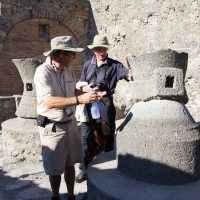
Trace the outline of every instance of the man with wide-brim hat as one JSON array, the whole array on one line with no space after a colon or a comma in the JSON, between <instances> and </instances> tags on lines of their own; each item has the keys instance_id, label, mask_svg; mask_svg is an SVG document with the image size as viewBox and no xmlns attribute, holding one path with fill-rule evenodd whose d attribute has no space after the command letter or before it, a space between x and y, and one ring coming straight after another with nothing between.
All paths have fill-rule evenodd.
<instances>
[{"instance_id":1,"label":"man with wide-brim hat","mask_svg":"<svg viewBox=\"0 0 200 200\"><path fill-rule=\"evenodd\" d=\"M79 104L86 104L94 102L101 99L105 92L85 93L75 88L76 83L74 73L72 70L71 64L76 57L76 53L80 53L85 49L81 48L77 48L72 37L70 36L60 36L52 39L51 42L51 50L44 53L47 58L45 62L37 68L34 78L34 82L36 86L37 102L37 110L38 116L37 120L40 134L42 149L43 164L46 174L49 175L50 184L52 189L52 200L60 200L59 190L61 179L61 175L64 171L64 176L68 192L68 200L75 200L74 191L74 185L75 173L74 164L78 162L83 162L83 153L80 135L75 117L75 106Z\"/></svg>"},{"instance_id":2,"label":"man with wide-brim hat","mask_svg":"<svg viewBox=\"0 0 200 200\"><path fill-rule=\"evenodd\" d=\"M69 51L74 52L79 52L77 53L83 52L84 49L82 48L77 48L72 37L70 36L58 36L60 37L56 37L51 40L51 50L44 53L43 52L44 56L48 56L59 50Z\"/></svg>"},{"instance_id":3,"label":"man with wide-brim hat","mask_svg":"<svg viewBox=\"0 0 200 200\"><path fill-rule=\"evenodd\" d=\"M84 65L82 72L81 78L77 84L77 88L78 88L85 92L88 92L92 90L97 91L101 91L105 90L107 92L106 96L99 102L100 106L101 120L109 126L110 130L110 134L108 137L106 146L104 150L106 152L114 150L114 144L115 122L115 116L116 112L115 107L113 103L113 96L117 82L122 79L129 81L131 74L127 68L123 64L116 60L109 58L107 51L113 46L108 43L107 37L102 35L96 35L93 40L93 43L90 45L87 47L92 50L94 54L91 60L87 61ZM79 120L81 121L81 126L82 142L84 150L84 163L80 165L80 173L76 177L76 182L79 183L87 179L86 171L88 163L90 162L92 153L88 146L87 141L88 136L90 132L90 126L89 122L85 120L83 121Z\"/></svg>"},{"instance_id":4,"label":"man with wide-brim hat","mask_svg":"<svg viewBox=\"0 0 200 200\"><path fill-rule=\"evenodd\" d=\"M90 49L92 49L96 47L104 47L108 49L110 49L112 47L108 42L108 40L106 36L98 35L96 35L93 40L93 44L91 45L86 46Z\"/></svg>"}]
</instances>

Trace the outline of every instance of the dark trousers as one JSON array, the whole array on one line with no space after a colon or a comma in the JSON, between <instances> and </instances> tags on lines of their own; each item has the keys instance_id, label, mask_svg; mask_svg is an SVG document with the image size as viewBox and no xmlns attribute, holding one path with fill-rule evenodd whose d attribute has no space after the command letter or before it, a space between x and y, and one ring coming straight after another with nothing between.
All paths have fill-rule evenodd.
<instances>
[{"instance_id":1,"label":"dark trousers","mask_svg":"<svg viewBox=\"0 0 200 200\"><path fill-rule=\"evenodd\" d=\"M102 121L103 123L105 120L106 124L110 129L110 135L108 137L107 143L105 148L105 152L107 152L113 150L114 150L114 136L116 127L115 120L116 111L113 102L113 97L104 97L100 102L100 110Z\"/></svg>"},{"instance_id":2,"label":"dark trousers","mask_svg":"<svg viewBox=\"0 0 200 200\"><path fill-rule=\"evenodd\" d=\"M110 128L110 134L108 137L106 146L104 151L107 152L113 150L114 150L114 136L116 127L115 123L115 119L116 111L113 102L113 98L111 97L104 97L100 102L100 110L102 121L103 122ZM90 126L89 122L82 122L81 125L82 145L83 144L84 155L85 157L89 156L89 153L87 144L87 140L90 130Z\"/></svg>"}]
</instances>

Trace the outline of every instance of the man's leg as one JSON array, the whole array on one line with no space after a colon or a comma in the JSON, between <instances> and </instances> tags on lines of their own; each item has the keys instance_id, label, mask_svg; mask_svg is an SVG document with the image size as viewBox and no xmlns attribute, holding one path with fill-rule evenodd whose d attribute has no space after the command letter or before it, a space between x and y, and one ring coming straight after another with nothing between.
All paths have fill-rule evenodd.
<instances>
[{"instance_id":1,"label":"man's leg","mask_svg":"<svg viewBox=\"0 0 200 200\"><path fill-rule=\"evenodd\" d=\"M54 197L59 197L59 191L61 180L61 175L57 176L49 176L50 186L51 184L52 192Z\"/></svg>"},{"instance_id":2,"label":"man's leg","mask_svg":"<svg viewBox=\"0 0 200 200\"><path fill-rule=\"evenodd\" d=\"M64 175L65 181L67 186L68 194L69 197L74 196L74 188L75 174L75 170L74 166L69 166L71 167L65 167L65 171Z\"/></svg>"},{"instance_id":3,"label":"man's leg","mask_svg":"<svg viewBox=\"0 0 200 200\"><path fill-rule=\"evenodd\" d=\"M101 103L100 108L101 106L101 117L103 122L107 122L106 123L110 129L110 135L108 137L106 146L104 151L106 152L114 150L114 138L116 126L115 123L115 119L116 111L113 102L113 98L111 97L103 98L103 100L99 103Z\"/></svg>"},{"instance_id":4,"label":"man's leg","mask_svg":"<svg viewBox=\"0 0 200 200\"><path fill-rule=\"evenodd\" d=\"M90 132L90 126L89 122L82 122L81 125L81 131L82 143L84 154L84 160L88 160L89 156L88 146L87 141L88 136ZM80 163L79 167L80 171L80 172L76 177L76 183L80 183L86 180L87 179L86 170L86 165L85 167L84 163Z\"/></svg>"},{"instance_id":5,"label":"man's leg","mask_svg":"<svg viewBox=\"0 0 200 200\"><path fill-rule=\"evenodd\" d=\"M77 175L75 179L76 183L80 183L86 180L87 178L87 169L84 163L80 163L79 166L80 171Z\"/></svg>"}]
</instances>

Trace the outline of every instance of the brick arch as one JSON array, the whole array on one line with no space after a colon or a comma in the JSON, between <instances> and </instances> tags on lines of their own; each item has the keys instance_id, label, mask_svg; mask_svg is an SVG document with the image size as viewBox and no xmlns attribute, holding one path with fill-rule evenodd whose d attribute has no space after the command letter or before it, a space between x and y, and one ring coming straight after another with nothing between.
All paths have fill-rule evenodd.
<instances>
[{"instance_id":1,"label":"brick arch","mask_svg":"<svg viewBox=\"0 0 200 200\"><path fill-rule=\"evenodd\" d=\"M0 94L2 95L22 94L22 88L23 84L20 76L16 67L12 61L12 59L30 58L34 58L39 59L44 61L45 58L42 53L50 50L50 41L48 40L39 38L38 29L38 23L46 24L45 23L49 24L50 32L49 38L55 37L59 35L73 35L70 30L63 25L57 21L49 19L39 18L27 18L27 19L17 23L7 34L2 51L0 55L0 79L2 82L0 89ZM83 64L83 54L77 54L77 57L72 64L73 69L74 69L77 80L80 76ZM74 38L76 43L77 43L76 38Z\"/></svg>"},{"instance_id":2,"label":"brick arch","mask_svg":"<svg viewBox=\"0 0 200 200\"><path fill-rule=\"evenodd\" d=\"M25 10L21 12L19 12L12 16L2 24L2 30L0 31L4 32L4 38L3 35L0 39L0 51L2 50L4 43L8 34L12 29L14 26L22 22L32 18L41 18L45 19L54 20L56 21L68 29L72 34L73 38L77 41L77 37L76 36L73 32L73 23L69 23L71 19L67 16L64 17L56 12L50 10L42 9L33 9L31 10Z\"/></svg>"}]
</instances>

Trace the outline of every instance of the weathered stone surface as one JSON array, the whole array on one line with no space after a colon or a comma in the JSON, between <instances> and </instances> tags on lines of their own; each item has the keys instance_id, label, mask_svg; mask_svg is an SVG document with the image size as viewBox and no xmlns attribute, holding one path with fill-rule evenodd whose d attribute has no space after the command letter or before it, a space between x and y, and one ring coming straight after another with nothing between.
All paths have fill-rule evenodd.
<instances>
[{"instance_id":1,"label":"weathered stone surface","mask_svg":"<svg viewBox=\"0 0 200 200\"><path fill-rule=\"evenodd\" d=\"M179 53L169 49L159 51L134 58L129 59L133 73L133 80L132 87L127 95L129 99L135 101L128 113L124 121L117 130L117 166L111 169L107 166L103 168L104 174L111 174L104 187L98 176L98 165L87 172L88 180L88 199L131 199L130 196L140 200L147 199L156 199L160 193L161 185L170 185L173 189L177 185L184 185L190 195L185 198L179 191L177 196L173 194L173 198L177 200L190 198L193 189L188 188L188 183L196 183L200 178L200 151L199 147L200 141L200 129L198 125L194 120L188 110L184 105L187 101L185 97L184 79L187 67L187 53ZM169 191L164 190L158 199L167 199ZM145 189L154 185L155 191L147 195ZM112 185L117 183L123 186L116 189ZM130 189L124 193L123 185ZM106 192L110 190L110 184L114 189L110 192ZM94 178L94 171L96 171L96 178ZM198 194L193 199L198 199ZM145 183L150 183L150 185L145 185ZM106 165L99 164L103 167Z\"/></svg>"},{"instance_id":2,"label":"weathered stone surface","mask_svg":"<svg viewBox=\"0 0 200 200\"><path fill-rule=\"evenodd\" d=\"M11 163L16 163L17 161L15 158L11 157L2 157L4 158L0 158L0 167L3 167L4 165L13 164Z\"/></svg>"},{"instance_id":3,"label":"weathered stone surface","mask_svg":"<svg viewBox=\"0 0 200 200\"><path fill-rule=\"evenodd\" d=\"M119 128L117 136L117 146L118 170L125 174L129 177L138 180L155 184L171 185L182 184L195 181L200 179L200 167L199 169L200 161L200 151L199 147L200 141L200 131L198 125L191 116L184 104L173 101L165 100L152 100L147 102L139 102L133 105L126 117L125 120Z\"/></svg>"},{"instance_id":4,"label":"weathered stone surface","mask_svg":"<svg viewBox=\"0 0 200 200\"><path fill-rule=\"evenodd\" d=\"M146 100L159 97L164 98L175 98L175 100L186 103L188 99L184 98L186 94L184 90L184 78L186 73L188 56L186 53L179 53L170 49L164 49L153 53L145 54L135 58L130 57L129 60L132 70L133 76L133 80L132 87L128 95L130 100L130 98L147 101Z\"/></svg>"},{"instance_id":5,"label":"weathered stone surface","mask_svg":"<svg viewBox=\"0 0 200 200\"><path fill-rule=\"evenodd\" d=\"M123 80L118 82L115 92L114 97L114 102L117 112L116 119L124 118L127 113L133 104L141 100L145 101L149 100L153 98L160 99L168 99L177 100L181 102L187 103L188 100L186 92L184 89L184 78L186 73L187 67L187 57L188 57L186 53L179 53L175 51L169 49L165 49L154 53L145 54L138 57L134 58L129 57L128 59L131 65L133 76L134 81L127 82ZM195 102L192 104L195 105Z\"/></svg>"},{"instance_id":6,"label":"weathered stone surface","mask_svg":"<svg viewBox=\"0 0 200 200\"><path fill-rule=\"evenodd\" d=\"M77 41L83 47L91 43L95 34L100 34L107 35L110 42L113 46L109 52L109 56L117 59L126 65L125 60L125 55L130 52L137 56L166 48L170 48L177 51L187 52L189 57L188 66L188 72L185 79L186 83L186 89L190 100L186 106L193 115L199 115L200 105L194 102L196 96L194 92L200 93L198 84L199 76L199 32L199 7L198 0L168 1L143 1L139 2L135 1L124 1L118 0L114 1L108 0L103 0L100 2L96 0L82 1L73 0L68 2L58 1L29 1L23 0L21 1L4 1L1 5L2 16L0 22L2 28L0 42L2 47L10 30L3 30L5 25L12 21L13 26L20 23L23 20L29 19L34 16L48 19L50 18L63 23L76 35ZM86 48L83 60L91 58L93 52ZM77 71L77 64L75 70L80 78L81 67ZM3 74L7 74L6 69L2 68L5 73ZM88 26L90 31L86 31ZM79 60L78 66L81 66ZM194 83L191 79L195 79ZM19 79L19 77L14 78ZM15 83L13 87L17 84Z\"/></svg>"},{"instance_id":7,"label":"weathered stone surface","mask_svg":"<svg viewBox=\"0 0 200 200\"><path fill-rule=\"evenodd\" d=\"M133 84L132 80L131 82L128 82L124 80L120 80L117 84L116 91L115 89L115 94L113 95L114 99L113 97L114 104L116 108L116 120L124 118L132 106L137 100L131 97L130 92L131 91L132 91Z\"/></svg>"},{"instance_id":8,"label":"weathered stone surface","mask_svg":"<svg viewBox=\"0 0 200 200\"><path fill-rule=\"evenodd\" d=\"M36 109L37 103L36 94L35 85L33 80L36 68L42 63L42 62L36 59L28 58L30 59L13 59L12 61L14 62L18 69L24 84L24 89L23 93L22 98L18 107L16 113L17 116L23 118L37 118L37 114Z\"/></svg>"},{"instance_id":9,"label":"weathered stone surface","mask_svg":"<svg viewBox=\"0 0 200 200\"><path fill-rule=\"evenodd\" d=\"M13 119L7 120L2 123L3 146L3 150L5 155L10 155L14 157L18 157L16 158L21 161L26 159L33 162L37 162L41 160L41 150L40 139L37 125L31 124L28 125L24 123L20 123L21 119L21 117L19 122L19 118L15 118Z\"/></svg>"},{"instance_id":10,"label":"weathered stone surface","mask_svg":"<svg viewBox=\"0 0 200 200\"><path fill-rule=\"evenodd\" d=\"M26 186L30 185L31 181L27 180L26 181L24 180L16 180L15 183L11 184L13 185L8 185L6 188L6 190L12 190L19 189Z\"/></svg>"},{"instance_id":11,"label":"weathered stone surface","mask_svg":"<svg viewBox=\"0 0 200 200\"><path fill-rule=\"evenodd\" d=\"M126 65L125 59L126 53L132 53L137 57L144 54L154 52L158 50L169 48L179 52L184 52L188 53L188 72L184 80L187 82L186 89L189 99L189 101L186 106L193 115L199 115L200 104L195 105L191 98L197 98L193 92L197 92L199 95L199 86L193 82L198 82L200 76L198 72L199 70L199 36L200 32L199 27L199 1L197 0L169 1L171 0L163 1L157 1L153 0L149 1L123 1L119 0L111 1L104 0L100 2L96 0L90 0L91 5L90 16L92 17L90 20L90 31L88 36L89 44L91 44L94 36L97 32L100 34L107 35L108 39L113 46L109 51L109 56L113 58L117 59Z\"/></svg>"},{"instance_id":12,"label":"weathered stone surface","mask_svg":"<svg viewBox=\"0 0 200 200\"><path fill-rule=\"evenodd\" d=\"M87 181L88 187L87 196L87 200L132 200L130 199L139 200L166 200L170 199L177 200L199 200L200 192L199 188L200 186L200 181L195 182L187 184L173 186L157 185L146 183L140 181L134 180L121 173L117 168L116 151L112 151L102 154L98 155L90 165L87 170L88 170L88 177Z\"/></svg>"},{"instance_id":13,"label":"weathered stone surface","mask_svg":"<svg viewBox=\"0 0 200 200\"><path fill-rule=\"evenodd\" d=\"M11 177L15 177L18 178L26 175L39 173L44 172L44 170L43 166L39 165L31 165L33 166L29 166L23 167L19 169L13 170L11 173Z\"/></svg>"},{"instance_id":14,"label":"weathered stone surface","mask_svg":"<svg viewBox=\"0 0 200 200\"><path fill-rule=\"evenodd\" d=\"M20 101L21 98L20 97L10 96L0 96L0 129L1 127L1 123L6 120L8 119L15 118L16 116L15 114L17 107L16 101Z\"/></svg>"},{"instance_id":15,"label":"weathered stone surface","mask_svg":"<svg viewBox=\"0 0 200 200\"><path fill-rule=\"evenodd\" d=\"M2 167L0 171L0 179L1 177L0 186L1 189L0 194L0 199L3 200L13 199L28 200L32 199L39 200L44 199L42 200L47 200L51 199L52 194L50 185L48 180L48 176L43 171L38 173L34 169L38 166L41 166L41 170L43 167L42 162L40 162L36 165L30 162L24 161L25 162L20 162L7 164ZM74 190L77 200L82 200L86 199L87 191L87 186L86 182L82 182L84 183L75 184L75 190ZM66 185L64 180L64 176L62 174L60 193L61 191L61 199L66 199L67 191ZM20 172L21 175L23 171L23 176L19 178L11 177L11 173L16 170ZM76 174L80 173L79 172L79 166L77 163L75 166ZM3 160L3 153L4 152L0 151L0 156ZM1 130L0 132L0 139L1 139ZM0 140L0 145L3 142ZM25 169L27 171L24 173ZM33 170L30 170L32 168Z\"/></svg>"}]
</instances>

